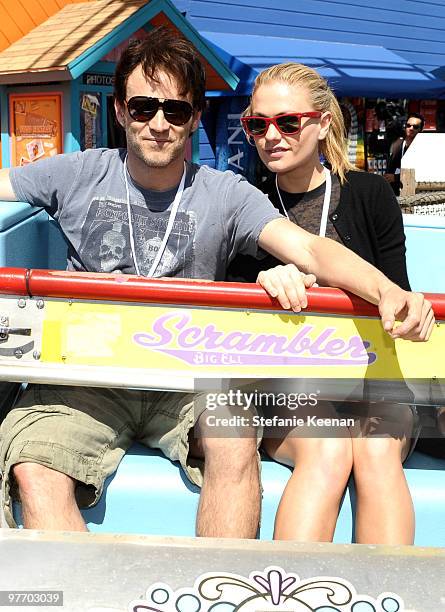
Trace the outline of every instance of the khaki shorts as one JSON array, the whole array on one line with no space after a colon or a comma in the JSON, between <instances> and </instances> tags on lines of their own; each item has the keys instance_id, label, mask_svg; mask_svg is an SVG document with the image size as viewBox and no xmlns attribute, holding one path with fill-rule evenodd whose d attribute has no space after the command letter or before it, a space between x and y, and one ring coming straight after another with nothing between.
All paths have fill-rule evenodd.
<instances>
[{"instance_id":1,"label":"khaki shorts","mask_svg":"<svg viewBox=\"0 0 445 612\"><path fill-rule=\"evenodd\" d=\"M43 385L31 385L16 406L6 417L0 428L0 470L3 475L2 490L5 517L10 526L16 526L12 514L12 500L17 499L17 491L9 472L15 464L25 462L38 463L70 476L77 481L76 496L79 506L86 507L94 505L99 499L103 489L105 479L115 471L133 440L152 448L160 449L169 459L180 462L189 479L200 487L202 483L203 462L198 459L189 458L189 432L205 409L205 394L185 394L170 392L91 388Z\"/></svg>"}]
</instances>

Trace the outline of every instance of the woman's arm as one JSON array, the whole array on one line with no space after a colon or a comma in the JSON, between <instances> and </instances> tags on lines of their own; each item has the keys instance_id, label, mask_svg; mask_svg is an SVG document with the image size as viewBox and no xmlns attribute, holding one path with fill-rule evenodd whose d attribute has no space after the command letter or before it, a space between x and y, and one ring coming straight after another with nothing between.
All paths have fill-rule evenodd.
<instances>
[{"instance_id":1,"label":"woman's arm","mask_svg":"<svg viewBox=\"0 0 445 612\"><path fill-rule=\"evenodd\" d=\"M313 274L324 283L350 291L370 302L378 305L384 329L394 338L400 337L422 341L428 339L433 329L434 317L430 303L422 294L407 292L396 285L381 272L353 252L338 243L327 238L322 238L309 233L285 219L275 219L266 225L259 237L259 245L285 263L292 263L307 274ZM278 281L285 288L297 279L291 279L276 269L261 273L258 281L272 296ZM395 327L395 320L403 321L400 326ZM299 302L303 308L306 304L304 298Z\"/></svg>"}]
</instances>

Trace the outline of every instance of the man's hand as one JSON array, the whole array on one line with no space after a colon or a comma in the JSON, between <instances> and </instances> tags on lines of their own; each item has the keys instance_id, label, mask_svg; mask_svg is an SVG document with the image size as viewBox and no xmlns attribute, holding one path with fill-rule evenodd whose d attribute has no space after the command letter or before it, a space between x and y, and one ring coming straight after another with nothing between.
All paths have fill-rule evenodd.
<instances>
[{"instance_id":1,"label":"man's hand","mask_svg":"<svg viewBox=\"0 0 445 612\"><path fill-rule=\"evenodd\" d=\"M395 181L395 174L391 173L386 173L383 175L386 180L390 183L394 183Z\"/></svg>"},{"instance_id":2,"label":"man's hand","mask_svg":"<svg viewBox=\"0 0 445 612\"><path fill-rule=\"evenodd\" d=\"M435 321L431 303L424 298L423 294L405 291L395 285L382 294L379 304L378 304L383 327L393 339L400 338L419 342L428 340L432 332ZM402 321L401 325L395 326L395 320Z\"/></svg>"},{"instance_id":3,"label":"man's hand","mask_svg":"<svg viewBox=\"0 0 445 612\"><path fill-rule=\"evenodd\" d=\"M291 309L296 312L300 312L302 308L307 308L307 302L306 289L314 286L316 279L315 275L301 273L294 264L288 264L286 265L279 265L266 271L261 271L258 276L257 283L261 285L270 296L276 298L284 309Z\"/></svg>"}]
</instances>

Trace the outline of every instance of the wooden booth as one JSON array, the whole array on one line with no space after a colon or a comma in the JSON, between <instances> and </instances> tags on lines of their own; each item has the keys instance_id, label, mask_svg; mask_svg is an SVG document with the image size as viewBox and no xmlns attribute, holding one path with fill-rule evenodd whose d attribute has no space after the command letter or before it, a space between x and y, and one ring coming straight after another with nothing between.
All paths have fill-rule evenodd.
<instances>
[{"instance_id":1,"label":"wooden booth","mask_svg":"<svg viewBox=\"0 0 445 612\"><path fill-rule=\"evenodd\" d=\"M10 27L9 39L0 54L1 167L21 166L55 154L93 148L122 146L124 137L114 117L113 102L114 70L121 53L130 41L143 39L151 28L163 23L192 42L200 53L207 70L207 89L212 92L234 90L239 79L224 63L217 54L169 0L89 0L68 4L63 0L52 4L58 12L33 13L33 21L20 21L20 31L8 22L0 28ZM199 158L198 135L193 136L188 156L196 162ZM18 0L19 8L23 9L28 0ZM29 13L34 5L27 7Z\"/></svg>"}]
</instances>

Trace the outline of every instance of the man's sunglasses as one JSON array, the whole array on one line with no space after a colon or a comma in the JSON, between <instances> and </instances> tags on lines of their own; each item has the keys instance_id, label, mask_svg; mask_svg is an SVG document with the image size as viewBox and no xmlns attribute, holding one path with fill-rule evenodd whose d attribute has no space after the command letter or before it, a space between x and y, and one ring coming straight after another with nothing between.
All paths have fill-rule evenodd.
<instances>
[{"instance_id":1,"label":"man's sunglasses","mask_svg":"<svg viewBox=\"0 0 445 612\"><path fill-rule=\"evenodd\" d=\"M279 115L273 117L251 116L247 116L241 117L241 122L244 130L248 136L264 136L267 132L271 123L275 126L280 133L284 135L290 135L298 133L301 128L301 117L321 118L322 113L318 111L310 111L312 112L296 113L290 113Z\"/></svg>"},{"instance_id":2,"label":"man's sunglasses","mask_svg":"<svg viewBox=\"0 0 445 612\"><path fill-rule=\"evenodd\" d=\"M407 128L413 128L415 130L420 130L421 126L420 124L412 124L408 123L404 126Z\"/></svg>"},{"instance_id":3,"label":"man's sunglasses","mask_svg":"<svg viewBox=\"0 0 445 612\"><path fill-rule=\"evenodd\" d=\"M191 104L185 101L170 99L162 99L153 97L141 96L133 96L126 103L129 114L134 121L147 122L154 118L160 108L162 108L165 119L173 125L178 126L184 125L191 119L193 112L193 108Z\"/></svg>"}]
</instances>

